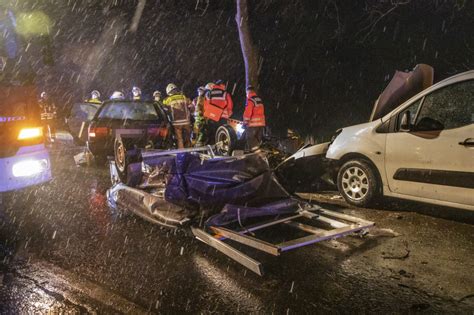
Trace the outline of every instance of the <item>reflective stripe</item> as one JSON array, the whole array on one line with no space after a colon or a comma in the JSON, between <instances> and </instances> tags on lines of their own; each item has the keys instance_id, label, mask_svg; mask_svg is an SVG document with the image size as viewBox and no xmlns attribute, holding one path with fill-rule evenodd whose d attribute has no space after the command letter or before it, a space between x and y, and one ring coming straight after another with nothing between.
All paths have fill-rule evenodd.
<instances>
[{"instance_id":1,"label":"reflective stripe","mask_svg":"<svg viewBox=\"0 0 474 315\"><path fill-rule=\"evenodd\" d=\"M173 121L172 124L173 126L180 125L189 125L191 124L189 120L181 120L177 121Z\"/></svg>"}]
</instances>

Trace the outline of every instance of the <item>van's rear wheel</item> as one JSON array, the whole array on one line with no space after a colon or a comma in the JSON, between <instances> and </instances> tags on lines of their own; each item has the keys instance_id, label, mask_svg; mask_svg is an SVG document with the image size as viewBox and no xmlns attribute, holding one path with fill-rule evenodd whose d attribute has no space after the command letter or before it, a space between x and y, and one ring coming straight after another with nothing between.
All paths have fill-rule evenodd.
<instances>
[{"instance_id":1,"label":"van's rear wheel","mask_svg":"<svg viewBox=\"0 0 474 315\"><path fill-rule=\"evenodd\" d=\"M364 207L368 206L374 202L379 195L380 185L378 178L372 166L367 161L355 159L356 160L350 160L342 165L338 173L337 182L338 189L340 193L348 203L355 206Z\"/></svg>"}]
</instances>

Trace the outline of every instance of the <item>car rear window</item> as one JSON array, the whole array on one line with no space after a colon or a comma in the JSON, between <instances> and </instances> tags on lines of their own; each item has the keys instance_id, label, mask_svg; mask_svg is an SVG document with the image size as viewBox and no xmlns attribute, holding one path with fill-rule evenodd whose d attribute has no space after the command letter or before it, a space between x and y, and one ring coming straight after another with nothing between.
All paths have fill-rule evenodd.
<instances>
[{"instance_id":1,"label":"car rear window","mask_svg":"<svg viewBox=\"0 0 474 315\"><path fill-rule=\"evenodd\" d=\"M99 119L110 119L131 120L152 121L159 120L158 114L155 108L152 103L134 102L112 102L110 103L106 103L100 112L98 116Z\"/></svg>"},{"instance_id":2,"label":"car rear window","mask_svg":"<svg viewBox=\"0 0 474 315\"><path fill-rule=\"evenodd\" d=\"M71 117L77 118L84 121L88 121L92 120L92 119L100 106L100 104L80 103L74 105L72 110L71 113Z\"/></svg>"}]
</instances>

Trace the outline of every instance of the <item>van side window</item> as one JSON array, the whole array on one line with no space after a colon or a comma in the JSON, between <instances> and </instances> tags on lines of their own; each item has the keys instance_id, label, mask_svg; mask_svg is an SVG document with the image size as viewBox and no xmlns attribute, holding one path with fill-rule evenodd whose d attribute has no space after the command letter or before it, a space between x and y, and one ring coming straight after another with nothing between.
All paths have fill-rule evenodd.
<instances>
[{"instance_id":1,"label":"van side window","mask_svg":"<svg viewBox=\"0 0 474 315\"><path fill-rule=\"evenodd\" d=\"M426 96L416 122L417 127L421 127L428 121L431 126L440 126L437 128L433 128L430 130L450 129L457 128L474 123L474 80L470 80L449 85Z\"/></svg>"},{"instance_id":2,"label":"van side window","mask_svg":"<svg viewBox=\"0 0 474 315\"><path fill-rule=\"evenodd\" d=\"M410 117L411 119L410 124L413 125L415 124L416 118L417 113L423 98L420 98L420 99L416 101L407 108L398 114L397 119L397 127L396 131L398 131L401 129L400 128L402 117L403 116L405 112L410 112Z\"/></svg>"}]
</instances>

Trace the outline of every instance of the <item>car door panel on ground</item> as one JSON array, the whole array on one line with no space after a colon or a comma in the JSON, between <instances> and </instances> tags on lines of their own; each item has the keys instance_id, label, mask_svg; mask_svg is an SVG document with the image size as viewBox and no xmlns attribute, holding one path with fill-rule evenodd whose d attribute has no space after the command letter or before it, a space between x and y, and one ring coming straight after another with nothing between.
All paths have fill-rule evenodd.
<instances>
[{"instance_id":1,"label":"car door panel on ground","mask_svg":"<svg viewBox=\"0 0 474 315\"><path fill-rule=\"evenodd\" d=\"M87 130L89 122L91 121L98 110L101 104L89 103L78 103L73 105L70 115L67 122L69 129L72 135L83 142L87 141Z\"/></svg>"},{"instance_id":2,"label":"car door panel on ground","mask_svg":"<svg viewBox=\"0 0 474 315\"><path fill-rule=\"evenodd\" d=\"M470 139L474 138L474 79L449 85L436 90L413 102L401 112L396 113L391 119L397 119L396 130L387 134L385 165L389 188L392 193L419 197L461 204L474 205L474 147ZM410 131L402 131L400 127L401 116L408 110L411 124Z\"/></svg>"}]
</instances>

